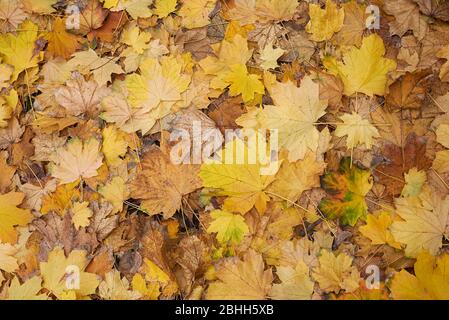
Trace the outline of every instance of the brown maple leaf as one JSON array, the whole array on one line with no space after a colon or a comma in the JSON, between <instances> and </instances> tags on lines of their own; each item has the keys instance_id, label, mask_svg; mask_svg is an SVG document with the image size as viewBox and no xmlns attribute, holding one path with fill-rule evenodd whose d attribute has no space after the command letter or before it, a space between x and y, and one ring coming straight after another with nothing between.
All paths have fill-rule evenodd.
<instances>
[{"instance_id":1,"label":"brown maple leaf","mask_svg":"<svg viewBox=\"0 0 449 320\"><path fill-rule=\"evenodd\" d=\"M406 139L406 142L403 149L395 144L388 143L383 147L382 155L386 161L375 169L374 168L374 173L382 184L386 186L387 192L394 196L400 194L405 184L404 173L406 173L412 168L416 168L419 170L425 170L431 167L432 161L426 155L427 137L418 136L414 133L410 133Z\"/></svg>"},{"instance_id":2,"label":"brown maple leaf","mask_svg":"<svg viewBox=\"0 0 449 320\"><path fill-rule=\"evenodd\" d=\"M198 175L199 171L199 165L191 165L185 164L177 165L172 163L169 155L165 154L157 147L153 146L143 157L141 164L142 169L134 180L130 183L131 197L137 199L142 199L142 205L151 215L163 213L164 218L170 218L181 206L182 197L192 192L201 187L201 181Z\"/></svg>"}]
</instances>

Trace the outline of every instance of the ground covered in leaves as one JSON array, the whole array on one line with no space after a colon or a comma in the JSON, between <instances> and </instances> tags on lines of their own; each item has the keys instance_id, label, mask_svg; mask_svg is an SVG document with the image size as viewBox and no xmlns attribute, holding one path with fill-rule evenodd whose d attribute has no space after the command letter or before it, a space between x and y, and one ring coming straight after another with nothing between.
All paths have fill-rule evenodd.
<instances>
[{"instance_id":1,"label":"ground covered in leaves","mask_svg":"<svg viewBox=\"0 0 449 320\"><path fill-rule=\"evenodd\" d=\"M449 299L449 7L447 0L301 1L295 0L0 0L0 298L8 299ZM243 161L220 161L234 148L244 155Z\"/></svg>"}]
</instances>

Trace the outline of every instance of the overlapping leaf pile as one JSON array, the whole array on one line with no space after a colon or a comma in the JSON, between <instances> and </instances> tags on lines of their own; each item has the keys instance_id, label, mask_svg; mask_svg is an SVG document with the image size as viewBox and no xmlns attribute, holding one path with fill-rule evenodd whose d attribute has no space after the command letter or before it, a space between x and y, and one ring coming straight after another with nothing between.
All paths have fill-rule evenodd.
<instances>
[{"instance_id":1,"label":"overlapping leaf pile","mask_svg":"<svg viewBox=\"0 0 449 320\"><path fill-rule=\"evenodd\" d=\"M449 19L449 1L429 0L315 1L301 0L0 0L0 298L8 299L449 299ZM178 132L186 132L201 145L203 153L179 157ZM257 134L257 148L247 140L227 137L224 132L241 128ZM274 162L268 164L261 155L275 136L279 140ZM222 161L235 147L246 156L243 162L227 163ZM258 152L255 163L247 159ZM199 136L194 126L201 124Z\"/></svg>"}]
</instances>

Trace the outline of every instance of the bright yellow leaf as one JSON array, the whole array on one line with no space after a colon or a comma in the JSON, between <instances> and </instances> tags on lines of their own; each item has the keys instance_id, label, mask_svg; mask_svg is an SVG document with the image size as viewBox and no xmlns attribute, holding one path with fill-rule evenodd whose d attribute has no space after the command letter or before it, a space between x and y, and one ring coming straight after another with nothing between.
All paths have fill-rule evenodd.
<instances>
[{"instance_id":1,"label":"bright yellow leaf","mask_svg":"<svg viewBox=\"0 0 449 320\"><path fill-rule=\"evenodd\" d=\"M334 33L340 31L343 25L345 14L344 8L338 9L333 0L326 0L326 6L322 10L319 4L309 4L309 12L310 20L306 27L306 31L312 34L311 40L316 41L321 41L328 40L332 37Z\"/></svg>"},{"instance_id":2,"label":"bright yellow leaf","mask_svg":"<svg viewBox=\"0 0 449 320\"><path fill-rule=\"evenodd\" d=\"M357 92L363 93L369 96L378 95L383 96L385 92L387 81L387 74L396 69L396 62L390 59L384 58L385 52L385 47L382 38L376 34L373 34L364 38L360 48L352 47L348 52L343 55L343 62L338 61L334 58L330 57L326 57L323 62L325 67L333 74L339 76L344 84L345 90L344 95L351 96Z\"/></svg>"},{"instance_id":3,"label":"bright yellow leaf","mask_svg":"<svg viewBox=\"0 0 449 320\"><path fill-rule=\"evenodd\" d=\"M244 219L241 215L237 214L233 214L225 211L219 210L215 210L211 212L211 217L214 219L211 223L207 230L208 233L217 233L217 239L221 244L225 244L229 242L233 244L237 244L241 242L243 238L249 231L248 227Z\"/></svg>"},{"instance_id":4,"label":"bright yellow leaf","mask_svg":"<svg viewBox=\"0 0 449 320\"><path fill-rule=\"evenodd\" d=\"M29 210L18 208L17 206L21 204L24 198L24 194L17 192L10 192L6 194L0 194L0 241L15 244L17 241L17 232L14 226L25 226L32 220L33 216Z\"/></svg>"}]
</instances>

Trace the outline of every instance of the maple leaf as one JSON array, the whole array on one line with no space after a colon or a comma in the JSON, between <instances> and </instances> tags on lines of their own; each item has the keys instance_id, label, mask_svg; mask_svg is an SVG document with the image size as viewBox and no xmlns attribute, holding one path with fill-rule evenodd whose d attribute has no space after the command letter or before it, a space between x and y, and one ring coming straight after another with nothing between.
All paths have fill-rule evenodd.
<instances>
[{"instance_id":1,"label":"maple leaf","mask_svg":"<svg viewBox=\"0 0 449 320\"><path fill-rule=\"evenodd\" d=\"M189 29L204 27L210 23L209 15L215 6L215 0L181 0L182 6L177 13L182 19L182 25Z\"/></svg>"},{"instance_id":2,"label":"maple leaf","mask_svg":"<svg viewBox=\"0 0 449 320\"><path fill-rule=\"evenodd\" d=\"M321 175L325 167L325 163L316 160L315 156L311 153L308 153L303 160L299 160L296 162L290 162L284 161L276 175L276 179L267 189L281 197L279 199L289 199L287 205L290 205L298 200L304 191L320 186L319 176Z\"/></svg>"},{"instance_id":3,"label":"maple leaf","mask_svg":"<svg viewBox=\"0 0 449 320\"><path fill-rule=\"evenodd\" d=\"M371 245L378 245L387 244L397 249L401 249L400 243L396 242L389 228L393 222L390 213L386 212L380 212L378 215L370 214L367 217L366 225L359 228L362 235L371 240Z\"/></svg>"},{"instance_id":4,"label":"maple leaf","mask_svg":"<svg viewBox=\"0 0 449 320\"><path fill-rule=\"evenodd\" d=\"M412 197L417 196L420 194L423 187L426 179L426 175L425 171L419 171L415 168L413 168L408 171L410 172L404 174L405 182L406 183L401 193L402 198L403 197Z\"/></svg>"},{"instance_id":5,"label":"maple leaf","mask_svg":"<svg viewBox=\"0 0 449 320\"><path fill-rule=\"evenodd\" d=\"M345 253L341 253L336 256L335 254L326 250L323 250L319 258L319 266L313 270L313 278L317 281L321 289L326 292L334 292L338 293L341 289L347 292L351 292L355 290L359 287L359 282L360 276L358 270L352 264L352 258Z\"/></svg>"},{"instance_id":6,"label":"maple leaf","mask_svg":"<svg viewBox=\"0 0 449 320\"><path fill-rule=\"evenodd\" d=\"M199 61L199 65L207 75L213 75L216 77L211 81L210 86L215 89L225 89L230 84L223 80L223 73L230 72L230 66L237 65L246 65L247 61L251 58L253 50L248 48L247 39L238 34L228 40L223 40L220 44L213 47L215 53L217 57L209 56Z\"/></svg>"},{"instance_id":7,"label":"maple leaf","mask_svg":"<svg viewBox=\"0 0 449 320\"><path fill-rule=\"evenodd\" d=\"M49 169L53 177L57 178L63 184L74 182L81 178L88 178L96 176L98 174L97 169L102 165L102 157L99 151L100 145L96 139L92 138L84 142L78 138L74 138L69 141L65 147L58 150L57 157L55 163L50 165Z\"/></svg>"},{"instance_id":8,"label":"maple leaf","mask_svg":"<svg viewBox=\"0 0 449 320\"><path fill-rule=\"evenodd\" d=\"M423 250L427 250L431 255L436 255L442 246L442 239L448 237L448 227L449 197L442 199L434 194L430 194L430 190L424 190L418 197L399 198L395 199L396 213L405 221L394 221L390 229L396 241L406 244L405 252L407 256L415 257Z\"/></svg>"},{"instance_id":9,"label":"maple leaf","mask_svg":"<svg viewBox=\"0 0 449 320\"><path fill-rule=\"evenodd\" d=\"M142 206L152 215L163 213L165 218L171 217L180 208L183 196L188 194L201 187L201 182L198 176L199 169L199 165L177 165L172 163L169 155L165 154L157 147L153 147L142 157L141 166L142 170L138 174L136 178L130 183L130 194L132 198L138 199L142 199Z\"/></svg>"},{"instance_id":10,"label":"maple leaf","mask_svg":"<svg viewBox=\"0 0 449 320\"><path fill-rule=\"evenodd\" d=\"M206 299L214 300L221 299L227 300L231 299L242 300L262 300L268 297L271 287L271 283L273 279L272 270L270 269L265 270L264 262L261 255L250 249L245 255L243 260L233 259L229 259L222 264L217 266L216 274L217 280L210 284L206 295Z\"/></svg>"},{"instance_id":11,"label":"maple leaf","mask_svg":"<svg viewBox=\"0 0 449 320\"><path fill-rule=\"evenodd\" d=\"M309 268L303 262L299 262L295 268L288 266L280 266L276 268L276 273L281 281L281 284L274 284L270 294L271 298L275 300L310 300L313 292L314 282L310 280L309 273Z\"/></svg>"},{"instance_id":12,"label":"maple leaf","mask_svg":"<svg viewBox=\"0 0 449 320\"><path fill-rule=\"evenodd\" d=\"M388 95L386 97L386 104L391 110L402 109L419 109L423 102L425 95L426 90L424 84L425 79L429 76L430 72L428 69L424 71L410 73L408 72L390 86Z\"/></svg>"},{"instance_id":13,"label":"maple leaf","mask_svg":"<svg viewBox=\"0 0 449 320\"><path fill-rule=\"evenodd\" d=\"M115 0L99 0L104 2L104 8L112 9L110 11L117 11L126 10L130 15L133 19L144 18L148 18L152 16L152 11L149 7L153 2L153 0L129 0L125 1Z\"/></svg>"},{"instance_id":14,"label":"maple leaf","mask_svg":"<svg viewBox=\"0 0 449 320\"><path fill-rule=\"evenodd\" d=\"M279 139L279 146L284 148L289 151L288 160L292 162L303 158L308 151L316 152L318 146L320 137L320 133L315 126L317 120L325 114L327 102L319 98L319 85L313 82L310 77L305 77L302 81L301 85L298 89L292 82L282 83L277 83L270 90L270 94L275 104L266 106L261 110L254 114L256 126L266 129L278 131ZM236 122L246 127L241 121L241 116Z\"/></svg>"},{"instance_id":15,"label":"maple leaf","mask_svg":"<svg viewBox=\"0 0 449 320\"><path fill-rule=\"evenodd\" d=\"M151 283L147 284L144 277L141 274L137 273L133 276L132 283L131 281L133 291L135 291L139 293L143 296L148 298L150 300L157 300L161 293L159 289L159 287L158 283Z\"/></svg>"},{"instance_id":16,"label":"maple leaf","mask_svg":"<svg viewBox=\"0 0 449 320\"><path fill-rule=\"evenodd\" d=\"M176 10L177 2L177 0L156 0L154 6L155 4L155 8L153 11L158 17L159 18L164 18L168 16L168 15Z\"/></svg>"},{"instance_id":17,"label":"maple leaf","mask_svg":"<svg viewBox=\"0 0 449 320\"><path fill-rule=\"evenodd\" d=\"M390 34L402 36L409 30L413 30L413 32L420 40L424 37L426 33L428 28L426 23L420 14L419 8L416 4L411 1L407 0L399 0L392 2L386 2L383 7L383 8L387 14L394 15L396 19L390 23Z\"/></svg>"},{"instance_id":18,"label":"maple leaf","mask_svg":"<svg viewBox=\"0 0 449 320\"><path fill-rule=\"evenodd\" d=\"M310 20L306 27L306 31L312 34L311 40L316 41L320 41L329 40L333 34L341 30L344 22L345 13L344 9L337 9L337 5L331 0L326 0L325 9L321 9L320 4L309 4L309 12Z\"/></svg>"},{"instance_id":19,"label":"maple leaf","mask_svg":"<svg viewBox=\"0 0 449 320\"><path fill-rule=\"evenodd\" d=\"M103 139L102 151L106 159L108 166L116 166L122 163L121 158L126 154L128 147L127 135L118 129L114 126L108 126L103 129L102 133Z\"/></svg>"},{"instance_id":20,"label":"maple leaf","mask_svg":"<svg viewBox=\"0 0 449 320\"><path fill-rule=\"evenodd\" d=\"M103 299L112 300L136 300L140 298L141 294L136 291L130 290L128 281L125 277L121 278L120 272L114 269L106 274L104 280L100 283L99 290L99 294Z\"/></svg>"},{"instance_id":21,"label":"maple leaf","mask_svg":"<svg viewBox=\"0 0 449 320\"><path fill-rule=\"evenodd\" d=\"M39 62L43 57L43 52L39 51L35 52L35 43L38 39L38 26L30 20L25 20L19 27L23 31L14 36L11 32L0 36L0 55L3 59L3 63L8 64L15 68L10 81L16 81L20 73L30 68L36 67Z\"/></svg>"},{"instance_id":22,"label":"maple leaf","mask_svg":"<svg viewBox=\"0 0 449 320\"><path fill-rule=\"evenodd\" d=\"M123 69L116 63L119 57L107 56L99 57L97 53L93 50L89 48L89 50L85 51L78 51L72 55L72 59L68 61L68 65L71 70L77 70L84 74L88 74L92 73L93 77L96 82L100 87L107 84L111 79L112 74L120 74L124 73Z\"/></svg>"},{"instance_id":23,"label":"maple leaf","mask_svg":"<svg viewBox=\"0 0 449 320\"><path fill-rule=\"evenodd\" d=\"M211 223L207 230L208 233L217 233L217 239L220 243L225 244L229 242L233 244L237 244L241 242L243 238L249 231L248 227L245 222L244 218L240 215L236 215L225 211L219 210L215 210L211 213L211 217L214 219Z\"/></svg>"},{"instance_id":24,"label":"maple leaf","mask_svg":"<svg viewBox=\"0 0 449 320\"><path fill-rule=\"evenodd\" d=\"M3 270L10 273L14 272L19 266L15 257L15 255L18 251L15 247L8 243L0 243L0 270Z\"/></svg>"},{"instance_id":25,"label":"maple leaf","mask_svg":"<svg viewBox=\"0 0 449 320\"><path fill-rule=\"evenodd\" d=\"M74 225L77 230L81 227L85 227L89 225L90 222L89 219L93 214L92 210L88 207L89 203L86 201L82 202L77 202L73 204L72 211L73 212L72 221Z\"/></svg>"},{"instance_id":26,"label":"maple leaf","mask_svg":"<svg viewBox=\"0 0 449 320\"><path fill-rule=\"evenodd\" d=\"M23 209L16 207L21 204L24 198L24 194L17 192L11 192L4 194L0 194L0 242L7 242L13 244L17 242L17 232L14 226L25 226L31 221L33 217L29 210Z\"/></svg>"},{"instance_id":27,"label":"maple leaf","mask_svg":"<svg viewBox=\"0 0 449 320\"><path fill-rule=\"evenodd\" d=\"M353 47L343 55L343 62L338 62L334 57L326 57L323 62L324 65L331 73L340 77L344 84L345 90L345 95L351 96L357 92L363 93L369 96L378 95L382 96L385 92L387 81L387 73L396 69L396 62L390 59L384 58L385 52L385 47L382 38L375 34L363 38L361 48Z\"/></svg>"},{"instance_id":28,"label":"maple leaf","mask_svg":"<svg viewBox=\"0 0 449 320\"><path fill-rule=\"evenodd\" d=\"M448 291L449 289L448 275L449 265L449 255L445 253L437 257L432 256L427 251L422 251L418 256L414 268L414 275L411 274L404 269L397 273L396 273L391 282L390 289L394 298L401 300L445 300L449 299Z\"/></svg>"},{"instance_id":29,"label":"maple leaf","mask_svg":"<svg viewBox=\"0 0 449 320\"><path fill-rule=\"evenodd\" d=\"M413 168L420 170L427 170L431 165L431 161L426 155L426 150L427 138L418 136L414 133L410 133L405 140L404 147L397 146L393 144L388 143L384 146L382 154L387 160L387 162L378 166L374 171L380 182L386 186L388 192L393 195L397 195L401 193L405 183L404 174Z\"/></svg>"},{"instance_id":30,"label":"maple leaf","mask_svg":"<svg viewBox=\"0 0 449 320\"><path fill-rule=\"evenodd\" d=\"M11 280L11 284L7 290L7 300L47 300L48 296L45 294L39 294L39 292L42 288L41 284L42 280L40 276L35 276L20 284L20 283L17 277L15 277Z\"/></svg>"},{"instance_id":31,"label":"maple leaf","mask_svg":"<svg viewBox=\"0 0 449 320\"><path fill-rule=\"evenodd\" d=\"M50 192L43 196L42 200L41 213L46 214L53 211L62 216L65 214L66 210L72 206L72 200L76 200L80 198L80 192L78 188L77 189L78 183L77 181L75 182L57 186L54 192ZM56 178L52 180L56 182Z\"/></svg>"},{"instance_id":32,"label":"maple leaf","mask_svg":"<svg viewBox=\"0 0 449 320\"><path fill-rule=\"evenodd\" d=\"M43 14L50 14L54 12L55 10L52 6L57 3L57 0L40 0L36 1L30 0L23 0L22 2L25 7L29 11L35 12Z\"/></svg>"},{"instance_id":33,"label":"maple leaf","mask_svg":"<svg viewBox=\"0 0 449 320\"><path fill-rule=\"evenodd\" d=\"M204 187L213 188L209 195L227 196L223 208L231 212L238 212L243 214L250 210L254 205L260 214L265 211L269 198L265 191L267 187L275 178L271 175L261 175L263 167L259 162L252 164L249 162L248 155L256 153L255 146L248 146L241 140L237 138L227 143L223 149L221 155L221 161L212 161L204 163L201 167L199 175L202 180ZM243 155L246 159L241 165L236 161L236 157ZM233 159L226 163L225 159Z\"/></svg>"},{"instance_id":34,"label":"maple leaf","mask_svg":"<svg viewBox=\"0 0 449 320\"><path fill-rule=\"evenodd\" d=\"M19 25L28 17L28 14L24 11L24 7L22 3L21 3L16 0L0 0L0 20L2 20L2 25L0 29L3 32L8 32L16 30Z\"/></svg>"},{"instance_id":35,"label":"maple leaf","mask_svg":"<svg viewBox=\"0 0 449 320\"><path fill-rule=\"evenodd\" d=\"M70 57L79 47L79 43L80 39L76 36L66 31L66 25L64 19L58 18L53 21L52 30L43 37L48 41L47 53L48 52L54 56L61 56L66 59Z\"/></svg>"},{"instance_id":36,"label":"maple leaf","mask_svg":"<svg viewBox=\"0 0 449 320\"><path fill-rule=\"evenodd\" d=\"M149 42L151 39L151 34L148 32L140 31L139 27L135 25L131 25L123 31L121 35L121 42L128 45L132 51L138 54L142 54L149 46Z\"/></svg>"},{"instance_id":37,"label":"maple leaf","mask_svg":"<svg viewBox=\"0 0 449 320\"><path fill-rule=\"evenodd\" d=\"M342 158L338 172L328 173L323 177L322 182L323 187L331 196L326 198L320 202L319 209L328 216L332 218L340 218L342 223L354 226L360 217L364 217L367 212L367 205L365 201L365 196L371 189L373 185L373 179L369 170L364 170L351 163L350 158Z\"/></svg>"},{"instance_id":38,"label":"maple leaf","mask_svg":"<svg viewBox=\"0 0 449 320\"><path fill-rule=\"evenodd\" d=\"M187 74L183 74L183 62L178 60L174 57L163 59L160 64L156 59L150 58L142 62L140 66L141 71L141 75L135 74L128 75L125 80L129 95L128 100L133 107L146 109L149 114L147 118L148 123L147 127L150 128L160 119L169 114L171 110L177 102L182 102L184 97L181 94L187 90L191 81L191 77Z\"/></svg>"},{"instance_id":39,"label":"maple leaf","mask_svg":"<svg viewBox=\"0 0 449 320\"><path fill-rule=\"evenodd\" d=\"M233 6L226 6L225 17L230 20L237 20L244 25L250 24L256 22L264 23L277 22L291 19L298 5L298 1L296 0L275 1L267 0L237 0L233 2Z\"/></svg>"},{"instance_id":40,"label":"maple leaf","mask_svg":"<svg viewBox=\"0 0 449 320\"><path fill-rule=\"evenodd\" d=\"M66 109L68 114L76 116L86 113L91 116L97 115L98 113L101 100L108 95L109 89L104 86L100 86L94 81L85 81L84 76L78 75L71 80L67 81L65 86L56 90L55 94L55 98L58 103Z\"/></svg>"},{"instance_id":41,"label":"maple leaf","mask_svg":"<svg viewBox=\"0 0 449 320\"><path fill-rule=\"evenodd\" d=\"M362 43L363 34L366 27L368 16L366 12L366 6L359 4L357 1L353 0L346 3L341 4L344 11L344 20L343 25L339 32L334 35L334 41L339 44L344 45L353 45L360 46Z\"/></svg>"},{"instance_id":42,"label":"maple leaf","mask_svg":"<svg viewBox=\"0 0 449 320\"><path fill-rule=\"evenodd\" d=\"M103 186L99 187L99 193L109 202L113 205L113 213L121 212L123 208L123 203L129 196L129 191L125 182L123 178L119 177L114 177L110 182Z\"/></svg>"},{"instance_id":43,"label":"maple leaf","mask_svg":"<svg viewBox=\"0 0 449 320\"><path fill-rule=\"evenodd\" d=\"M81 10L80 14L79 23L79 27L77 31L82 34L86 34L92 31L101 27L108 14L108 11L104 9L100 2L97 0L89 0L86 6Z\"/></svg>"},{"instance_id":44,"label":"maple leaf","mask_svg":"<svg viewBox=\"0 0 449 320\"><path fill-rule=\"evenodd\" d=\"M264 87L261 81L259 76L254 74L249 74L245 65L241 64L236 64L231 66L229 72L224 74L223 79L229 86L231 96L235 96L241 94L244 102L247 102L253 100L256 93L261 94L265 93Z\"/></svg>"},{"instance_id":45,"label":"maple leaf","mask_svg":"<svg viewBox=\"0 0 449 320\"><path fill-rule=\"evenodd\" d=\"M132 133L141 130L144 135L147 132L152 128L153 124L149 115L149 108L133 107L121 93L117 92L113 92L103 99L101 104L102 108L101 118L110 123L116 123L121 130L127 133Z\"/></svg>"},{"instance_id":46,"label":"maple leaf","mask_svg":"<svg viewBox=\"0 0 449 320\"><path fill-rule=\"evenodd\" d=\"M56 247L49 253L47 262L41 262L40 265L41 274L43 279L43 286L60 299L63 298L80 299L94 293L99 284L99 280L95 274L85 272L84 270L87 265L86 251L80 250L74 250L66 257L62 248ZM74 272L77 272L79 277L79 286L67 286L65 278Z\"/></svg>"},{"instance_id":47,"label":"maple leaf","mask_svg":"<svg viewBox=\"0 0 449 320\"><path fill-rule=\"evenodd\" d=\"M345 114L340 117L344 124L338 124L335 133L336 137L342 137L347 136L346 144L349 149L354 149L357 145L361 144L366 146L366 148L371 149L373 142L373 138L377 138L380 137L378 132L376 128L366 119L364 119L358 114L354 112L351 114Z\"/></svg>"},{"instance_id":48,"label":"maple leaf","mask_svg":"<svg viewBox=\"0 0 449 320\"><path fill-rule=\"evenodd\" d=\"M265 46L261 52L260 57L260 58L263 62L259 65L265 70L278 68L278 65L277 61L285 52L286 51L280 48L274 48L273 46L273 42L271 42Z\"/></svg>"}]
</instances>

